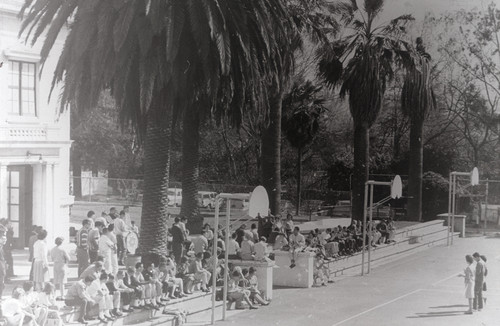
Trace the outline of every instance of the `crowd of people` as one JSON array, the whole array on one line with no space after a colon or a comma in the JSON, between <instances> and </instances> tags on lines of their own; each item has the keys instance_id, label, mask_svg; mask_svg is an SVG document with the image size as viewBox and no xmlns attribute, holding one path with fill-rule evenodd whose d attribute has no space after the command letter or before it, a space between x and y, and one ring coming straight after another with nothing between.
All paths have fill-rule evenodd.
<instances>
[{"instance_id":1,"label":"crowd of people","mask_svg":"<svg viewBox=\"0 0 500 326\"><path fill-rule=\"evenodd\" d=\"M112 321L126 313L139 309L163 309L164 313L171 313L167 306L170 300L185 297L196 291L210 292L213 280L212 273L215 266L217 283L221 285L224 272L223 260L210 254L209 245L214 239L214 233L207 224L204 229L203 234L191 241L185 225L186 219L177 217L170 229L171 239L171 247L164 260L157 267L153 263L146 265L140 262L132 266L124 266L127 251L125 239L129 232L139 232L130 217L127 206L119 213L113 208L97 217L94 211L89 211L80 228L75 233L77 269L78 280L68 284L68 264L71 256L63 244L65 239L57 237L52 247L46 242L47 231L38 225L34 227L29 242L29 259L31 266L29 281L15 287L11 297L2 303L2 315L11 325L23 319L23 325L46 325L50 318L59 318L57 301L64 301L65 305L77 309L78 323L84 323L96 317L102 322ZM258 290L258 282L254 270L244 270L232 265L228 273L228 296L238 309L246 308L244 302L252 309L268 304ZM5 273L12 264L6 263L5 250L0 250L1 260L0 273ZM8 223L6 228L0 228L0 245L6 249L8 229ZM223 240L219 239L222 246L219 253L223 255L225 250ZM49 261L53 262L53 269L49 272Z\"/></svg>"},{"instance_id":2,"label":"crowd of people","mask_svg":"<svg viewBox=\"0 0 500 326\"><path fill-rule=\"evenodd\" d=\"M469 314L473 314L473 311L481 311L486 304L487 300L485 293L487 291L486 278L488 271L486 264L487 260L486 256L480 255L477 251L474 254L465 256L467 266L464 270L464 274L459 274L460 277L464 277L465 289L465 297L468 299L469 309L464 313Z\"/></svg>"},{"instance_id":3,"label":"crowd of people","mask_svg":"<svg viewBox=\"0 0 500 326\"><path fill-rule=\"evenodd\" d=\"M257 216L257 223L252 223L249 229L244 223L231 233L227 248L224 247L224 232L220 231L216 238L209 225L205 225L201 236L195 239L191 245L195 253L207 251L215 240L220 253L227 249L229 259L265 261L273 260L273 250L291 251L291 268L295 267L295 253L302 251L310 251L316 253L315 270L315 284L324 285L331 281L328 268L328 260L344 255L351 255L361 250L363 242L363 233L361 221L354 222L348 227L339 226L322 230L316 229L311 231L306 235L302 234L299 227L295 225L291 213L284 219L270 215L265 217ZM395 228L392 219L384 219L367 226L366 243L375 246L385 243L393 242ZM184 240L181 236L183 228L182 221L173 224L178 227L172 229L172 246L177 254L176 259L181 259ZM189 246L184 249L189 251Z\"/></svg>"},{"instance_id":4,"label":"crowd of people","mask_svg":"<svg viewBox=\"0 0 500 326\"><path fill-rule=\"evenodd\" d=\"M157 266L153 264L144 265L140 262L133 266L123 267L127 253L125 240L128 233L133 232L138 233L137 225L130 219L129 207L125 206L119 213L114 207L98 216L90 210L75 235L78 281L68 285L67 270L70 257L63 244L65 240L61 237L56 237L53 247L46 243L47 231L36 225L29 240L30 281L21 286L16 287L3 312L15 316L21 313L33 325L44 325L52 310L57 308L56 301L64 301L66 305L79 308L78 321L83 324L92 317L91 311L97 312L97 318L103 322L113 320L126 312L131 312L135 309L159 309L167 304L169 300L186 296L196 291L210 292L214 279L217 285L223 284L225 267L224 260L226 250L230 259L269 261L273 259L273 250L291 251L291 268L295 267L294 254L301 251L315 251L315 285L325 285L331 281L327 262L329 258L351 254L362 248L362 223L353 223L348 227L339 226L331 229L310 231L307 235L303 235L290 214L284 219L270 215L265 217L258 216L257 221L248 228L244 223L231 233L226 249L225 230L220 230L216 235L208 223L204 226L200 236L190 236L186 224L186 218L174 217L169 229L170 240L168 258ZM259 291L255 268L245 269L228 264L228 309L234 301L237 309L248 308L257 309L259 305L268 305L265 294ZM367 228L373 245L390 242L394 229L392 220L384 220ZM8 221L0 220L0 233L3 247L1 260L7 262L1 272L8 275L13 275ZM215 241L218 255L213 256L212 247ZM53 271L49 274L49 260L53 262Z\"/></svg>"}]
</instances>

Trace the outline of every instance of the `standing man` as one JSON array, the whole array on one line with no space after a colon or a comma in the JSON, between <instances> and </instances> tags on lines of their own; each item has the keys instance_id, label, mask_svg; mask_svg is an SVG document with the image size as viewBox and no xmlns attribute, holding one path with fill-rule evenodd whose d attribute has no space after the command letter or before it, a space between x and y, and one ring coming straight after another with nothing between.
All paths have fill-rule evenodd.
<instances>
[{"instance_id":1,"label":"standing man","mask_svg":"<svg viewBox=\"0 0 500 326\"><path fill-rule=\"evenodd\" d=\"M6 235L7 231L5 227L0 225L0 300L1 300L4 288L5 282L5 277L7 269L6 262L3 252L3 248L7 240Z\"/></svg>"},{"instance_id":2,"label":"standing man","mask_svg":"<svg viewBox=\"0 0 500 326\"><path fill-rule=\"evenodd\" d=\"M82 227L77 233L76 237L76 241L77 247L76 252L78 267L78 276L90 265L89 256L88 236L89 234L90 222L87 218L82 221Z\"/></svg>"},{"instance_id":3,"label":"standing man","mask_svg":"<svg viewBox=\"0 0 500 326\"><path fill-rule=\"evenodd\" d=\"M129 230L125 223L123 219L125 215L125 211L121 211L119 216L114 218L113 220L114 224L114 231L116 235L117 241L117 246L118 264L120 265L124 265L123 261L125 256L126 251L125 246L125 237ZM110 211L110 216L114 217L113 216L112 213Z\"/></svg>"},{"instance_id":4,"label":"standing man","mask_svg":"<svg viewBox=\"0 0 500 326\"><path fill-rule=\"evenodd\" d=\"M483 299L482 295L484 278L486 270L484 262L482 261L478 252L473 253L473 257L476 262L475 275L474 282L474 290L473 309L480 311L483 309Z\"/></svg>"},{"instance_id":5,"label":"standing man","mask_svg":"<svg viewBox=\"0 0 500 326\"><path fill-rule=\"evenodd\" d=\"M125 205L123 208L123 212L125 212L124 218L123 219L124 221L126 226L131 229L132 225L131 222L130 209L128 205Z\"/></svg>"},{"instance_id":6,"label":"standing man","mask_svg":"<svg viewBox=\"0 0 500 326\"><path fill-rule=\"evenodd\" d=\"M7 265L6 278L15 277L13 267L13 259L12 252L14 245L14 239L13 241L14 233L13 228L9 220L3 218L0 220L0 224L5 228L6 232L6 242L3 248L5 258Z\"/></svg>"},{"instance_id":7,"label":"standing man","mask_svg":"<svg viewBox=\"0 0 500 326\"><path fill-rule=\"evenodd\" d=\"M180 224L180 218L175 216L174 223L170 230L171 235L172 233L172 250L174 254L175 260L177 265L180 265L182 256L183 254L183 246L186 239L185 234Z\"/></svg>"},{"instance_id":8,"label":"standing man","mask_svg":"<svg viewBox=\"0 0 500 326\"><path fill-rule=\"evenodd\" d=\"M101 234L104 227L104 226L101 221L96 221L95 223L95 227L89 230L88 237L89 249L89 253L90 263L92 263L96 261L98 256L99 248L99 239Z\"/></svg>"},{"instance_id":9,"label":"standing man","mask_svg":"<svg viewBox=\"0 0 500 326\"><path fill-rule=\"evenodd\" d=\"M112 220L115 220L119 216L117 212L116 213L116 209L115 207L111 207L110 209L109 216Z\"/></svg>"},{"instance_id":10,"label":"standing man","mask_svg":"<svg viewBox=\"0 0 500 326\"><path fill-rule=\"evenodd\" d=\"M90 230L94 229L95 225L95 212L91 210L90 211L89 210L87 214L87 218L90 222L90 225L89 230Z\"/></svg>"},{"instance_id":11,"label":"standing man","mask_svg":"<svg viewBox=\"0 0 500 326\"><path fill-rule=\"evenodd\" d=\"M104 211L102 212L100 217L96 217L95 220L96 222L99 221L105 226L103 227L107 227L108 225L107 213Z\"/></svg>"}]
</instances>

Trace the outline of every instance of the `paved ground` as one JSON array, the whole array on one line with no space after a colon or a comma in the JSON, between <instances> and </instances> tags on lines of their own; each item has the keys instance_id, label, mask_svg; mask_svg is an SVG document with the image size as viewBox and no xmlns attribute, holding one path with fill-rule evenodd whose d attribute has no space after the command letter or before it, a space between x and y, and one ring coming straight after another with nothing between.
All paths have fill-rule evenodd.
<instances>
[{"instance_id":1,"label":"paved ground","mask_svg":"<svg viewBox=\"0 0 500 326\"><path fill-rule=\"evenodd\" d=\"M327 287L307 289L283 289L275 290L272 305L255 311L246 311L230 316L227 321L217 323L217 325L233 324L238 326L273 325L340 325L344 326L355 325L416 325L420 326L433 325L500 325L500 280L499 276L500 264L500 238L475 238L457 239L453 247L439 246L426 251L410 255L400 260L373 269L371 274L363 277L359 276L346 277ZM467 301L464 297L463 278L456 277L466 265L464 255L477 250L488 257L488 267L490 272L488 279L487 306L483 311L468 315L462 314L467 308Z\"/></svg>"}]
</instances>

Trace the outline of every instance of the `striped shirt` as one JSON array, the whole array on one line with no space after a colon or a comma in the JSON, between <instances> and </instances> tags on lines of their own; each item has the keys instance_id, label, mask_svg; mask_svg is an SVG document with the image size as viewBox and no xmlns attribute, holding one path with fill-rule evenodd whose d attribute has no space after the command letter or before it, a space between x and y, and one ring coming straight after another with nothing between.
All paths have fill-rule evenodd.
<instances>
[{"instance_id":1,"label":"striped shirt","mask_svg":"<svg viewBox=\"0 0 500 326\"><path fill-rule=\"evenodd\" d=\"M83 228L81 228L77 233L76 239L77 245L80 248L86 250L88 249L88 230Z\"/></svg>"}]
</instances>

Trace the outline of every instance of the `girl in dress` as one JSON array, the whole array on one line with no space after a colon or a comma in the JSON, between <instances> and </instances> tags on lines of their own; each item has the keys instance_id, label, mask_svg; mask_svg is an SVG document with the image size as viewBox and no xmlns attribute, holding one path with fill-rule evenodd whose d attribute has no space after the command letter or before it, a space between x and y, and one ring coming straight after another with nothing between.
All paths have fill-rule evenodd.
<instances>
[{"instance_id":1,"label":"girl in dress","mask_svg":"<svg viewBox=\"0 0 500 326\"><path fill-rule=\"evenodd\" d=\"M55 240L56 246L51 250L50 255L54 264L53 270L54 272L54 283L55 287L59 289L60 293L60 297L55 299L59 301L62 301L65 295L64 290L64 285L67 281L66 273L67 269L67 265L70 259L69 255L65 249L61 246L64 240L64 239L58 236Z\"/></svg>"},{"instance_id":2,"label":"girl in dress","mask_svg":"<svg viewBox=\"0 0 500 326\"><path fill-rule=\"evenodd\" d=\"M468 265L464 270L464 274L460 274L457 276L462 277L464 277L465 289L465 296L468 300L469 304L469 310L466 311L465 314L471 314L473 313L472 309L473 305L474 293L474 276L475 272L471 266L474 261L473 257L470 255L466 255L465 258Z\"/></svg>"},{"instance_id":3,"label":"girl in dress","mask_svg":"<svg viewBox=\"0 0 500 326\"><path fill-rule=\"evenodd\" d=\"M55 294L55 285L49 282L45 284L45 285L43 292L39 293L38 296L39 304L48 307L48 308L57 310Z\"/></svg>"},{"instance_id":4,"label":"girl in dress","mask_svg":"<svg viewBox=\"0 0 500 326\"><path fill-rule=\"evenodd\" d=\"M47 230L41 230L37 236L38 240L34 243L33 250L34 254L33 273L33 280L37 291L42 291L44 287L44 283L50 280L49 276L48 261L48 249L45 240L47 236Z\"/></svg>"}]
</instances>

